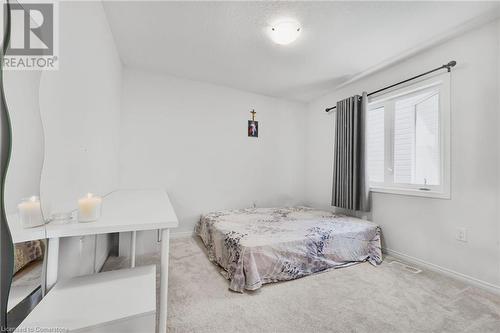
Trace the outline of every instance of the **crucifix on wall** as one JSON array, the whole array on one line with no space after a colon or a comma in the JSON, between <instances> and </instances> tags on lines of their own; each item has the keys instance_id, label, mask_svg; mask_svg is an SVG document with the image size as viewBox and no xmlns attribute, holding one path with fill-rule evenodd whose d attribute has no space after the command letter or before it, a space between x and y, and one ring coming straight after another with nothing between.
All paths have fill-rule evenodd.
<instances>
[{"instance_id":1,"label":"crucifix on wall","mask_svg":"<svg viewBox=\"0 0 500 333\"><path fill-rule=\"evenodd\" d=\"M253 108L251 112L252 118L251 120L248 120L248 137L258 137L258 121L255 120L256 111Z\"/></svg>"}]
</instances>

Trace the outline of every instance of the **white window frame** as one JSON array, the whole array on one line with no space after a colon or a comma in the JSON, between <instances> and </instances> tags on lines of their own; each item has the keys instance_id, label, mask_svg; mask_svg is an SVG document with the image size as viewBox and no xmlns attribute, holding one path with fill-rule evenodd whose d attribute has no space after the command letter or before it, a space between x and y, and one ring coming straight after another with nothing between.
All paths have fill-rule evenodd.
<instances>
[{"instance_id":1,"label":"white window frame","mask_svg":"<svg viewBox=\"0 0 500 333\"><path fill-rule=\"evenodd\" d=\"M385 156L384 161L384 182L370 182L370 191L375 192L425 197L447 199L451 199L451 177L450 156L451 152L450 141L451 140L450 121L451 106L450 99L450 74L446 73L431 77L369 99L368 112L377 108L384 107L384 152ZM435 186L426 186L411 184L394 184L394 103L388 103L401 96L420 92L420 91L438 87L439 91L439 136L441 160L440 181L441 185Z\"/></svg>"}]
</instances>

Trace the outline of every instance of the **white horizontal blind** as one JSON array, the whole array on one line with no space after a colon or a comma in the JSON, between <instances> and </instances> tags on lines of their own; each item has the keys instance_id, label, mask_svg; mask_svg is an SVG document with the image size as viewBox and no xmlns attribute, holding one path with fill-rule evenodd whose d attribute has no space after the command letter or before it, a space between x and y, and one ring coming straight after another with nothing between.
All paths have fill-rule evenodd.
<instances>
[{"instance_id":1,"label":"white horizontal blind","mask_svg":"<svg viewBox=\"0 0 500 333\"><path fill-rule=\"evenodd\" d=\"M414 168L415 162L414 158L415 154L415 105L406 99L395 102L394 120L394 183L413 183Z\"/></svg>"},{"instance_id":2,"label":"white horizontal blind","mask_svg":"<svg viewBox=\"0 0 500 333\"><path fill-rule=\"evenodd\" d=\"M367 131L366 135L367 141L367 160L369 179L373 182L384 182L384 158L385 154L384 143L384 106L373 110L369 110L367 114Z\"/></svg>"}]
</instances>

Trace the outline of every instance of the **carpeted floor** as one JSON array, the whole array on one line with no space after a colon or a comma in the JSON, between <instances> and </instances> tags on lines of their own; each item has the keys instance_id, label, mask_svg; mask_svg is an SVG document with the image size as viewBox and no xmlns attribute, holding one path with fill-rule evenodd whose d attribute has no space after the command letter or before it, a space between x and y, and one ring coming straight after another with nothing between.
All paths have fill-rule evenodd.
<instances>
[{"instance_id":1,"label":"carpeted floor","mask_svg":"<svg viewBox=\"0 0 500 333\"><path fill-rule=\"evenodd\" d=\"M169 332L386 332L500 332L500 297L439 274L425 270L418 274L409 272L398 265L390 264L393 259L386 257L382 266L374 267L366 263L314 275L292 281L266 285L256 292L240 294L228 291L228 283L219 272L219 268L209 262L201 242L194 238L183 238L170 241L168 326ZM128 266L128 260L120 257L107 259L105 270ZM144 256L137 259L138 264L159 263L159 256Z\"/></svg>"}]
</instances>

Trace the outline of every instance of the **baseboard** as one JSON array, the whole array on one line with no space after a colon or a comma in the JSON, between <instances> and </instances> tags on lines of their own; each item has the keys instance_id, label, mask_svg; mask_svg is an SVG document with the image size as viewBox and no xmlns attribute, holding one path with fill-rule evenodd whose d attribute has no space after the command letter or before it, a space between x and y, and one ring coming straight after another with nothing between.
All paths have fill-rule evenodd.
<instances>
[{"instance_id":1,"label":"baseboard","mask_svg":"<svg viewBox=\"0 0 500 333\"><path fill-rule=\"evenodd\" d=\"M195 234L194 233L193 231L186 231L182 232L171 232L170 235L170 239L175 239L182 238L191 237Z\"/></svg>"},{"instance_id":2,"label":"baseboard","mask_svg":"<svg viewBox=\"0 0 500 333\"><path fill-rule=\"evenodd\" d=\"M383 248L383 253L387 254L397 259L402 260L429 270L441 273L452 278L456 279L479 288L487 290L496 294L500 295L500 286L460 273L428 262L393 250L387 248Z\"/></svg>"}]
</instances>

